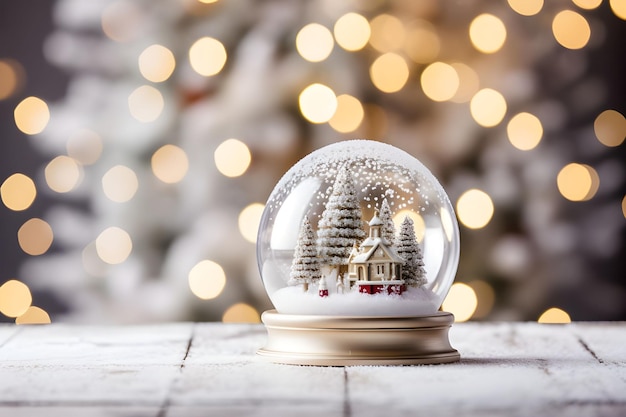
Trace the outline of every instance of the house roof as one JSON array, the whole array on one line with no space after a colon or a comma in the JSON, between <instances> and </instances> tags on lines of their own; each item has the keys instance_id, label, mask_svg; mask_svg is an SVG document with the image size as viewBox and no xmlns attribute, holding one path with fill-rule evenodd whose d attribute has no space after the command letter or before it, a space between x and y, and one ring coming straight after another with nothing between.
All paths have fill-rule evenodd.
<instances>
[{"instance_id":1,"label":"house roof","mask_svg":"<svg viewBox=\"0 0 626 417\"><path fill-rule=\"evenodd\" d=\"M352 263L367 263L374 254L378 248L382 249L391 261L397 263L404 263L404 260L391 248L384 244L383 240L380 238L369 238L364 242L363 246L367 246L372 245L368 250L355 256L352 260ZM368 245L365 244L367 241Z\"/></svg>"}]
</instances>

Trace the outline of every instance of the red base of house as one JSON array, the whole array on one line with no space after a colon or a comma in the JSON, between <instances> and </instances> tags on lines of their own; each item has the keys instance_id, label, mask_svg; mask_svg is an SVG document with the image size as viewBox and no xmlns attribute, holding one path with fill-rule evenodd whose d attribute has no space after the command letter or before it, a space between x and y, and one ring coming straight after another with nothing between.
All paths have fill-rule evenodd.
<instances>
[{"instance_id":1,"label":"red base of house","mask_svg":"<svg viewBox=\"0 0 626 417\"><path fill-rule=\"evenodd\" d=\"M324 290L319 290L319 296L322 297L328 297L329 293L330 292L326 289Z\"/></svg>"},{"instance_id":2,"label":"red base of house","mask_svg":"<svg viewBox=\"0 0 626 417\"><path fill-rule=\"evenodd\" d=\"M359 293L376 294L383 293L392 294L396 294L400 295L405 291L406 287L404 284L402 285L395 284L391 285L367 284L359 284Z\"/></svg>"}]
</instances>

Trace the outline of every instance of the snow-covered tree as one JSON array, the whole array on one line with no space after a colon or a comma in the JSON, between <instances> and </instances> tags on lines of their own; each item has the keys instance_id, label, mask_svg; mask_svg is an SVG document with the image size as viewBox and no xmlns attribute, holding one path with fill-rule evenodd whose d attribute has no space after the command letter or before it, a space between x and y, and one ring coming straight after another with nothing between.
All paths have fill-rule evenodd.
<instances>
[{"instance_id":1,"label":"snow-covered tree","mask_svg":"<svg viewBox=\"0 0 626 417\"><path fill-rule=\"evenodd\" d=\"M298 285L302 285L305 292L308 291L308 284L317 282L321 277L319 261L317 257L317 250L314 232L307 217L305 217L301 226L295 250L291 268L290 279L287 284L291 286Z\"/></svg>"},{"instance_id":2,"label":"snow-covered tree","mask_svg":"<svg viewBox=\"0 0 626 417\"><path fill-rule=\"evenodd\" d=\"M407 216L401 224L400 232L398 238L397 253L405 262L402 268L402 278L408 286L419 287L423 286L426 282L426 273L424 268L423 255L418 243L416 239L413 220Z\"/></svg>"},{"instance_id":3,"label":"snow-covered tree","mask_svg":"<svg viewBox=\"0 0 626 417\"><path fill-rule=\"evenodd\" d=\"M355 243L360 243L365 236L365 232L362 226L362 214L359 202L357 198L353 180L348 168L345 166L340 169L333 186L332 191L318 226L318 252L322 263L338 269L342 265L346 265L350 254Z\"/></svg>"},{"instance_id":4,"label":"snow-covered tree","mask_svg":"<svg viewBox=\"0 0 626 417\"><path fill-rule=\"evenodd\" d=\"M382 201L379 213L379 217L383 224L381 230L381 237L385 240L388 245L395 245L395 236L396 232L390 208L386 198Z\"/></svg>"}]
</instances>

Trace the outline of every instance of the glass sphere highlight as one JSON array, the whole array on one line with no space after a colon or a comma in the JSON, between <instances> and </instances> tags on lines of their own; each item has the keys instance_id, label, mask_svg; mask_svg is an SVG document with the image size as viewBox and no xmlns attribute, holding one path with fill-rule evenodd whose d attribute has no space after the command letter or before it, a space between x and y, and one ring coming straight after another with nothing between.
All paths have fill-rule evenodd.
<instances>
[{"instance_id":1,"label":"glass sphere highlight","mask_svg":"<svg viewBox=\"0 0 626 417\"><path fill-rule=\"evenodd\" d=\"M265 288L277 311L286 314L356 316L365 317L422 316L436 313L454 280L459 260L459 231L452 205L438 181L420 161L398 148L379 142L364 140L354 140L335 143L313 152L294 165L280 180L270 195L261 218L257 242L258 264Z\"/></svg>"}]
</instances>

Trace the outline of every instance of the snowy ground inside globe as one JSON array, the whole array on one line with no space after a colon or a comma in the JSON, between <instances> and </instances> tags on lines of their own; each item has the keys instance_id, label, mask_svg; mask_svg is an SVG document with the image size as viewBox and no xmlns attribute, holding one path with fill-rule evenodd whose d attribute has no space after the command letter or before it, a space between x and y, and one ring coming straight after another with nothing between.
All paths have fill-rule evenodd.
<instances>
[{"instance_id":1,"label":"snowy ground inside globe","mask_svg":"<svg viewBox=\"0 0 626 417\"><path fill-rule=\"evenodd\" d=\"M410 287L400 295L394 294L366 294L353 291L346 293L331 293L326 297L319 297L316 290L312 289L308 292L303 292L302 287L294 286L280 289L271 294L272 301L278 312L284 314L360 316L383 316L387 317L400 316L414 316L434 314L438 308L437 296L431 291L425 288L414 288Z\"/></svg>"}]
</instances>

